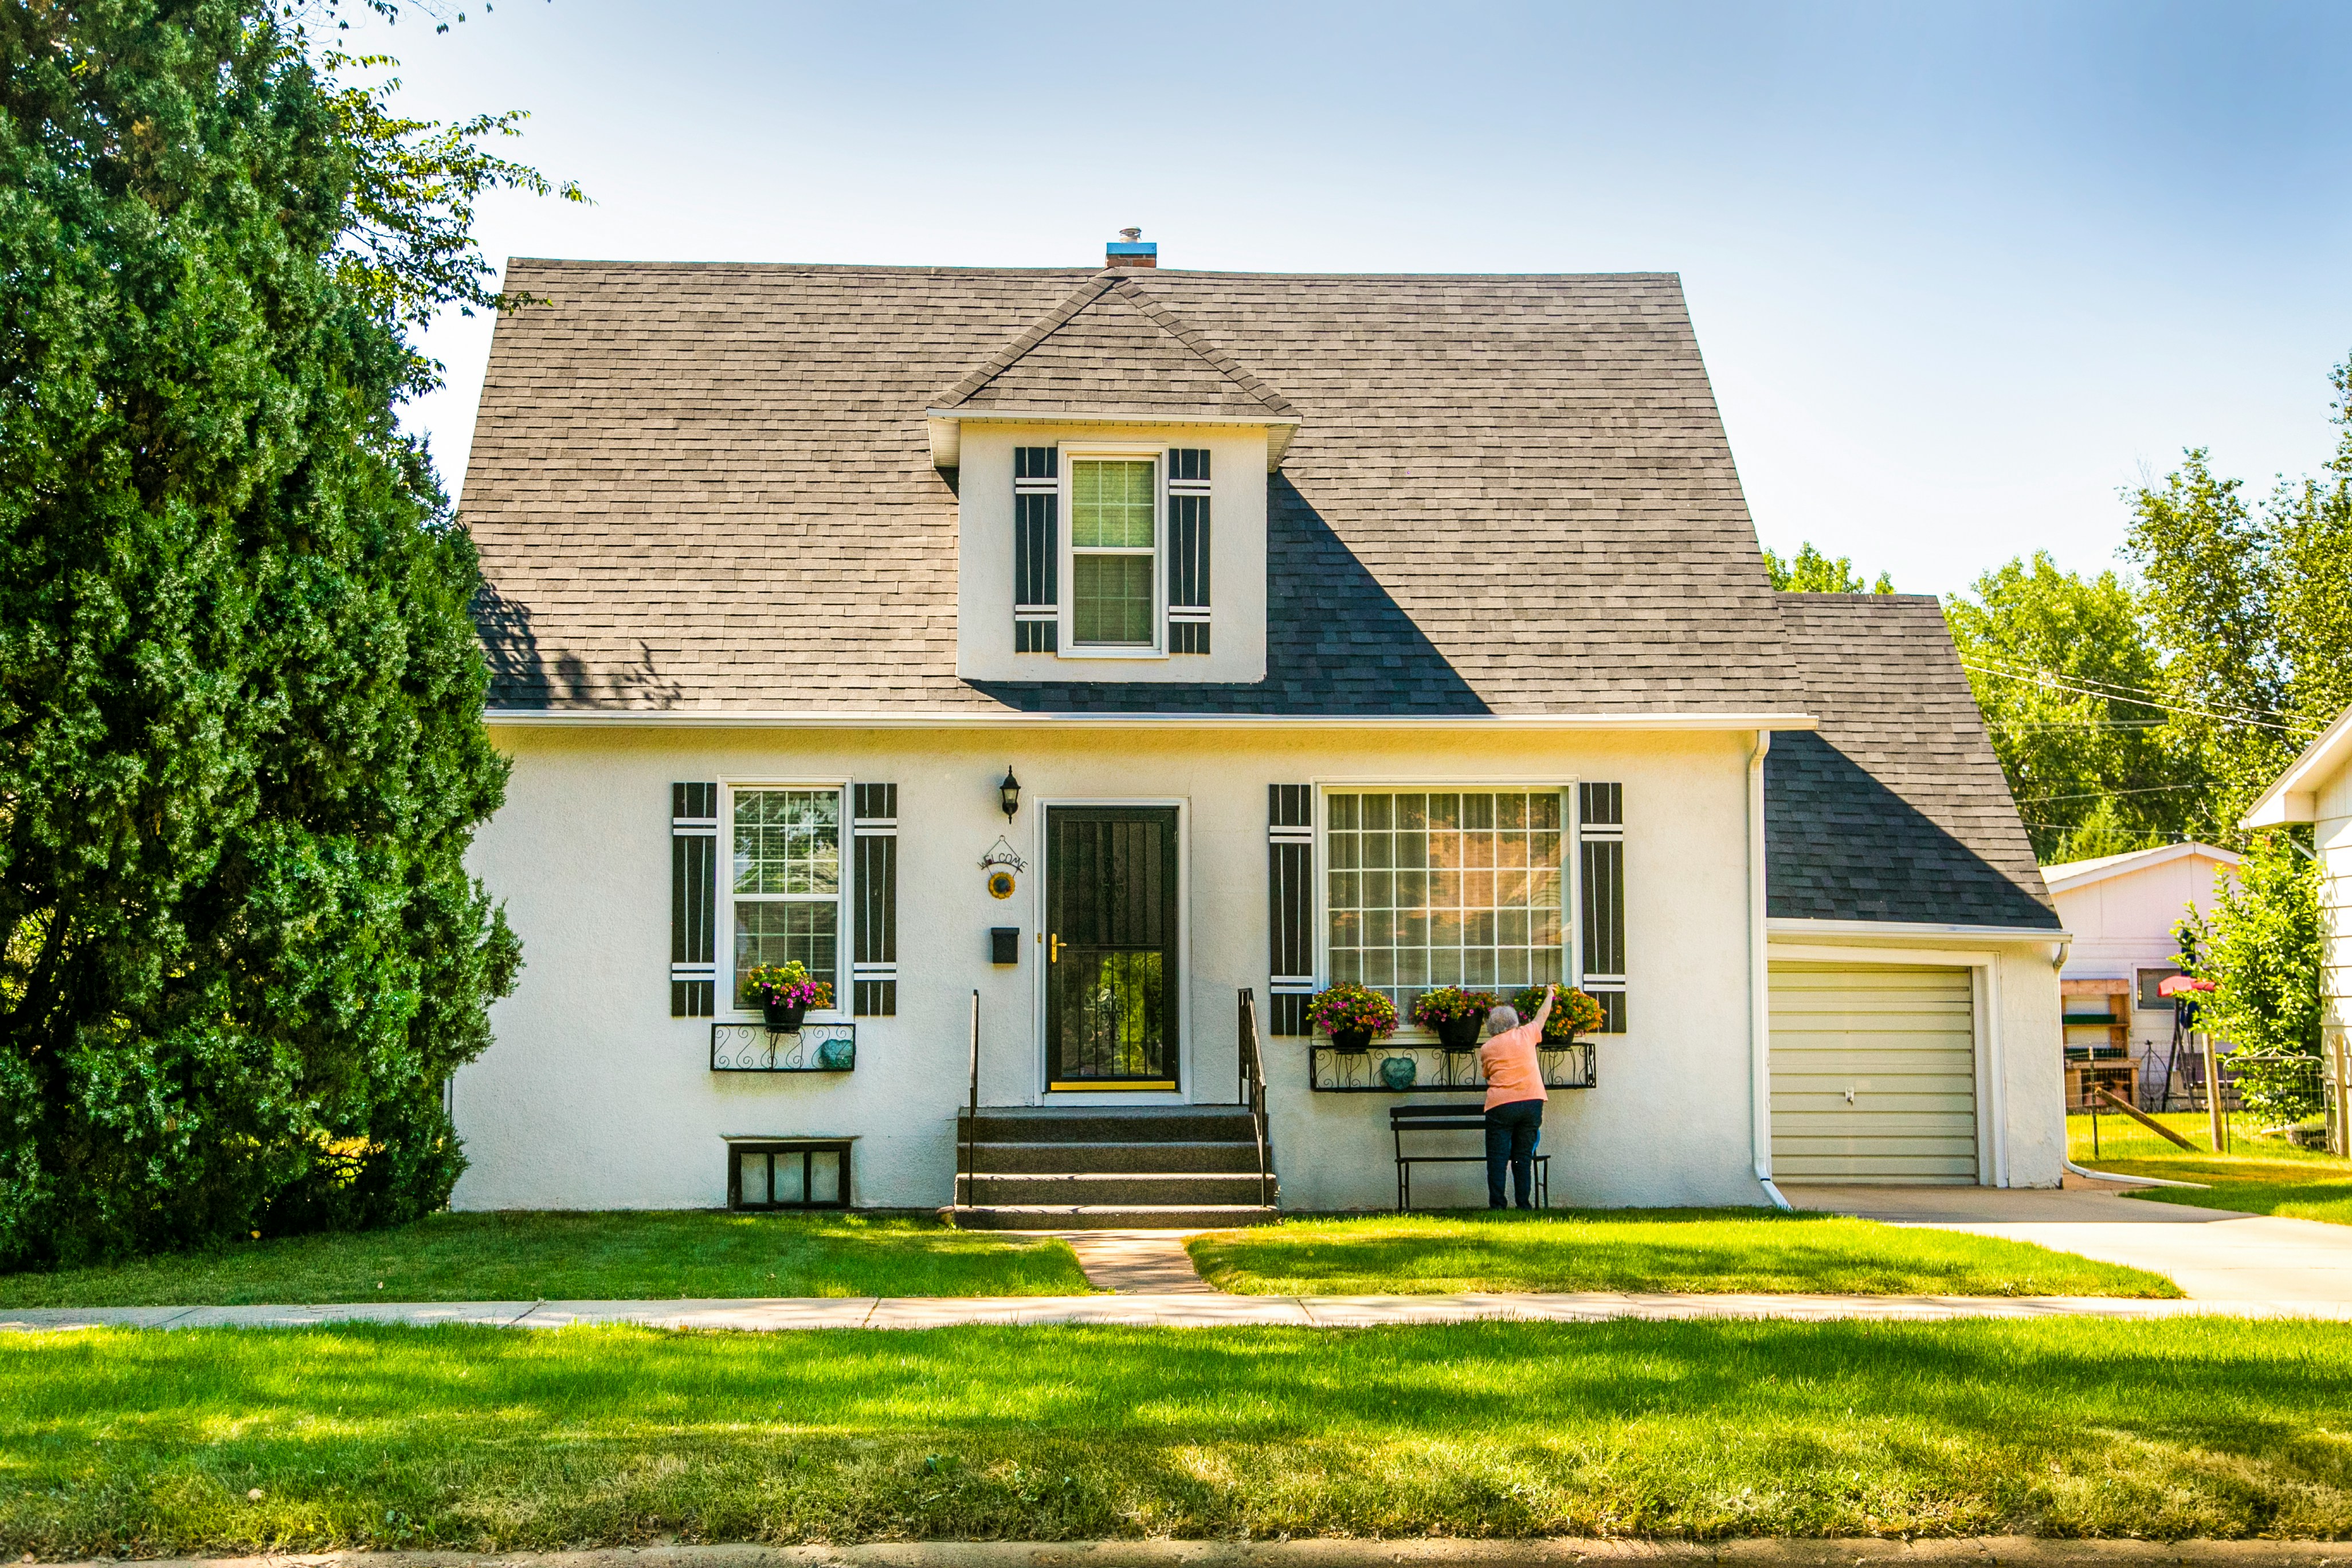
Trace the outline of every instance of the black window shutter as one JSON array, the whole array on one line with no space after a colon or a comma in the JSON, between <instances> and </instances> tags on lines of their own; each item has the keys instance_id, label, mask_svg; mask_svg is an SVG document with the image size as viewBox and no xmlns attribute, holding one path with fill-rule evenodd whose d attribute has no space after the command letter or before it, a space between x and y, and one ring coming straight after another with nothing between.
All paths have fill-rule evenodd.
<instances>
[{"instance_id":1,"label":"black window shutter","mask_svg":"<svg viewBox=\"0 0 2352 1568\"><path fill-rule=\"evenodd\" d=\"M853 787L853 838L855 860L853 900L853 1009L856 1016L895 1016L898 976L896 958L897 787L895 784L858 784Z\"/></svg>"},{"instance_id":2,"label":"black window shutter","mask_svg":"<svg viewBox=\"0 0 2352 1568\"><path fill-rule=\"evenodd\" d=\"M1167 553L1169 647L1171 654L1206 654L1210 653L1211 451L1179 448L1169 452Z\"/></svg>"},{"instance_id":3,"label":"black window shutter","mask_svg":"<svg viewBox=\"0 0 2352 1568\"><path fill-rule=\"evenodd\" d=\"M1578 786L1578 844L1580 892L1580 923L1581 988L1601 1004L1605 1017L1600 1033L1622 1034L1627 1026L1624 846L1621 784L1586 784Z\"/></svg>"},{"instance_id":4,"label":"black window shutter","mask_svg":"<svg viewBox=\"0 0 2352 1568\"><path fill-rule=\"evenodd\" d=\"M1308 1035L1306 1015L1314 989L1316 900L1313 859L1312 785L1269 785L1269 827L1270 1034L1276 1036Z\"/></svg>"},{"instance_id":5,"label":"black window shutter","mask_svg":"<svg viewBox=\"0 0 2352 1568\"><path fill-rule=\"evenodd\" d=\"M1014 570L1013 613L1016 652L1055 652L1057 645L1058 497L1057 448L1051 447L1014 447Z\"/></svg>"},{"instance_id":6,"label":"black window shutter","mask_svg":"<svg viewBox=\"0 0 2352 1568\"><path fill-rule=\"evenodd\" d=\"M715 1016L715 914L718 784L714 783L674 783L672 786L672 913L670 979L671 1016L675 1017L708 1017Z\"/></svg>"}]
</instances>

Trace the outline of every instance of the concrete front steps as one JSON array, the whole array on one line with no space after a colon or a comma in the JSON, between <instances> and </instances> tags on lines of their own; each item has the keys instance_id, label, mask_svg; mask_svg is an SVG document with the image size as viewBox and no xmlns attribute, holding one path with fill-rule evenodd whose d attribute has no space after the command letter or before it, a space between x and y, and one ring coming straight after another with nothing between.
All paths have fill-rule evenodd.
<instances>
[{"instance_id":1,"label":"concrete front steps","mask_svg":"<svg viewBox=\"0 0 2352 1568\"><path fill-rule=\"evenodd\" d=\"M1276 1216L1263 1196L1254 1125L1247 1107L982 1107L974 1125L968 1112L959 1117L956 1154L961 1170L969 1136L974 1175L959 1175L950 1220L961 1227L981 1229L1216 1228L1263 1223Z\"/></svg>"}]
</instances>

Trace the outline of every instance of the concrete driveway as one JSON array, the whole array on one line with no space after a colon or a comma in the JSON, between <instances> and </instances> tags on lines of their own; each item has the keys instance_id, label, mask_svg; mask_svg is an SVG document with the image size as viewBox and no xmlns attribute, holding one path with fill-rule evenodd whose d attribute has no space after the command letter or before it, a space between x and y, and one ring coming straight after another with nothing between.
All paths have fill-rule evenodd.
<instances>
[{"instance_id":1,"label":"concrete driveway","mask_svg":"<svg viewBox=\"0 0 2352 1568\"><path fill-rule=\"evenodd\" d=\"M1797 1208L1853 1215L1898 1224L1953 1229L2017 1240L2168 1275L2193 1300L2352 1302L2352 1226L2196 1207L2126 1196L2127 1188L2068 1177L2063 1190L2036 1190L1846 1184L1783 1186Z\"/></svg>"}]
</instances>

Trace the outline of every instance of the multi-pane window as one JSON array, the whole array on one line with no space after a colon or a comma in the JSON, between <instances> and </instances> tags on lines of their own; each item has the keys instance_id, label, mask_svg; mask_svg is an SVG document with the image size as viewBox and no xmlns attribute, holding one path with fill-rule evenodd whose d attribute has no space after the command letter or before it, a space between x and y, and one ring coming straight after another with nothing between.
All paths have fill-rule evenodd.
<instances>
[{"instance_id":1,"label":"multi-pane window","mask_svg":"<svg viewBox=\"0 0 2352 1568\"><path fill-rule=\"evenodd\" d=\"M1147 459L1079 460L1071 464L1072 641L1080 645L1151 647L1155 640L1156 462Z\"/></svg>"},{"instance_id":2,"label":"multi-pane window","mask_svg":"<svg viewBox=\"0 0 2352 1568\"><path fill-rule=\"evenodd\" d=\"M1406 1019L1419 993L1446 984L1497 992L1563 979L1562 802L1557 791L1329 793L1326 797L1329 979L1357 982L1388 994Z\"/></svg>"},{"instance_id":3,"label":"multi-pane window","mask_svg":"<svg viewBox=\"0 0 2352 1568\"><path fill-rule=\"evenodd\" d=\"M733 963L738 977L755 967L799 960L815 978L833 984L838 998L839 926L841 910L840 793L837 789L736 789L732 822Z\"/></svg>"}]
</instances>

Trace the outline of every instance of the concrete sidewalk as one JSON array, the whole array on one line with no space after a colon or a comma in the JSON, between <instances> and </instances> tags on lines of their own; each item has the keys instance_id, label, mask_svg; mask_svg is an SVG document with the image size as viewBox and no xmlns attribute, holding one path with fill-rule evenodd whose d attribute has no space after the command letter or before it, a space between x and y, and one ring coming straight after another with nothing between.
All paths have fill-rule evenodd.
<instances>
[{"instance_id":1,"label":"concrete sidewalk","mask_svg":"<svg viewBox=\"0 0 2352 1568\"><path fill-rule=\"evenodd\" d=\"M2352 1226L2199 1207L2126 1195L2134 1189L2068 1176L2063 1190L1869 1185L1796 1185L1783 1187L1793 1205L1905 1225L1956 1230L2025 1242L2166 1275L2194 1300L2337 1302L2352 1299Z\"/></svg>"},{"instance_id":2,"label":"concrete sidewalk","mask_svg":"<svg viewBox=\"0 0 2352 1568\"><path fill-rule=\"evenodd\" d=\"M544 1328L593 1324L766 1331L829 1329L925 1329L975 1325L1097 1324L1165 1327L1266 1326L1341 1328L1496 1321L1572 1322L1713 1320L1934 1321L2085 1317L2116 1320L2205 1315L2352 1321L2352 1299L2332 1301L2295 1300L2209 1300L2062 1298L1874 1297L1810 1295L1464 1294L1419 1296L1251 1297L1197 1291L1074 1297L897 1298L438 1303L367 1302L329 1305L20 1309L0 1312L0 1331L39 1331L93 1327L189 1328L278 1328L346 1322Z\"/></svg>"}]
</instances>

